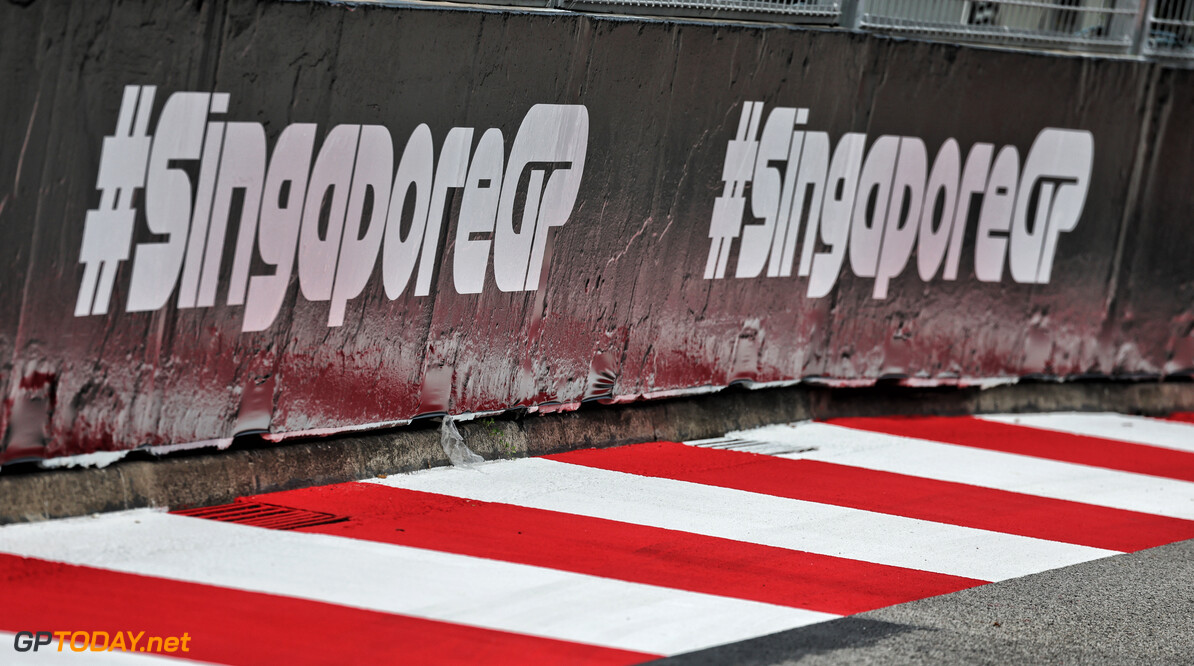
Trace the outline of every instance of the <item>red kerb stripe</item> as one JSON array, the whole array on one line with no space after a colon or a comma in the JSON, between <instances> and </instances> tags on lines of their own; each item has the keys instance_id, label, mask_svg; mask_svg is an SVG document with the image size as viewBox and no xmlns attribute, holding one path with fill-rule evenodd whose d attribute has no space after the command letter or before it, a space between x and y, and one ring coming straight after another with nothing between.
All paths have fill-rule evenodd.
<instances>
[{"instance_id":1,"label":"red kerb stripe","mask_svg":"<svg viewBox=\"0 0 1194 666\"><path fill-rule=\"evenodd\" d=\"M840 614L854 613L975 586L983 581L754 544L646 526L511 505L476 501L379 485L355 483L275 493L252 498L263 502L349 516L347 521L296 530L436 550L660 586Z\"/></svg>"},{"instance_id":2,"label":"red kerb stripe","mask_svg":"<svg viewBox=\"0 0 1194 666\"><path fill-rule=\"evenodd\" d=\"M1194 482L1194 454L1164 448L965 417L886 417L882 418L854 418L832 419L826 423L858 429L1041 458Z\"/></svg>"},{"instance_id":3,"label":"red kerb stripe","mask_svg":"<svg viewBox=\"0 0 1194 666\"><path fill-rule=\"evenodd\" d=\"M969 527L1122 551L1132 551L1194 537L1194 521L1184 520L962 484L817 461L788 459L737 451L703 448L663 442L614 448L583 450L547 456L562 462L646 476L660 477Z\"/></svg>"},{"instance_id":4,"label":"red kerb stripe","mask_svg":"<svg viewBox=\"0 0 1194 666\"><path fill-rule=\"evenodd\" d=\"M7 631L66 631L145 632L138 646L144 646L148 636L189 636L189 651L160 654L225 664L324 664L347 663L458 664L631 664L651 659L650 655L354 608L307 600L110 571L0 554L0 621L0 629Z\"/></svg>"}]
</instances>

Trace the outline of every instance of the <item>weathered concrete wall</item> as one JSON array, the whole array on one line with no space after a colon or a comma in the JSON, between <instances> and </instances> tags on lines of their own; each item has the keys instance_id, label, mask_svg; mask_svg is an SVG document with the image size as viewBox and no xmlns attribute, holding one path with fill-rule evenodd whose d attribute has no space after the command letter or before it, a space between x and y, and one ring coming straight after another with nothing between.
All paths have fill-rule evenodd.
<instances>
[{"instance_id":1,"label":"weathered concrete wall","mask_svg":"<svg viewBox=\"0 0 1194 666\"><path fill-rule=\"evenodd\" d=\"M1155 64L985 50L826 31L469 10L407 9L239 0L0 4L0 260L7 269L0 291L1 461L226 439L244 432L293 433L388 425L430 414L571 408L585 400L625 401L741 382L762 384L810 379L848 385L897 376L912 384L964 384L992 378L1166 376L1194 370L1194 242L1190 238L1191 72Z\"/></svg>"}]
</instances>

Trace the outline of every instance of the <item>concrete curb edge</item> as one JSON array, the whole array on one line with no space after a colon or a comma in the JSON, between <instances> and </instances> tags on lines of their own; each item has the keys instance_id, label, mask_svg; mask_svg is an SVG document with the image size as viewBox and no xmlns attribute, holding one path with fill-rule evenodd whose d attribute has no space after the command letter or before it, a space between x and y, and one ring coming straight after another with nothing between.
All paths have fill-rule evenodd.
<instances>
[{"instance_id":1,"label":"concrete curb edge","mask_svg":"<svg viewBox=\"0 0 1194 666\"><path fill-rule=\"evenodd\" d=\"M576 411L526 416L507 415L458 424L468 447L487 460L541 455L580 448L604 447L659 440L677 441L719 436L728 431L815 418L889 414L972 414L1001 412L1112 411L1147 414L1194 410L1194 382L1023 382L990 388L914 388L884 385L847 389L806 386L749 390L734 388L706 395L609 406L588 404ZM439 430L424 424L271 445L248 445L221 452L200 452L154 459L127 459L103 468L83 468L0 473L0 524L31 521L145 507L188 507L221 504L245 495L356 480L450 464L439 443Z\"/></svg>"}]
</instances>

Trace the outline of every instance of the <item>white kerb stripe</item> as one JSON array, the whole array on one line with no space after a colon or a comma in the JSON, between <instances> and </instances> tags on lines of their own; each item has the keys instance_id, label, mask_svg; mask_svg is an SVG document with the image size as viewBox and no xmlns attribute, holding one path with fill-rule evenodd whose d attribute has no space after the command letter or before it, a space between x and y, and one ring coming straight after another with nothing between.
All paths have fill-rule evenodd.
<instances>
[{"instance_id":1,"label":"white kerb stripe","mask_svg":"<svg viewBox=\"0 0 1194 666\"><path fill-rule=\"evenodd\" d=\"M138 574L321 601L342 605L590 644L658 654L675 654L772 633L838 617L829 614L434 551L324 535L270 530L143 510L87 518L0 527L0 552Z\"/></svg>"},{"instance_id":2,"label":"white kerb stripe","mask_svg":"<svg viewBox=\"0 0 1194 666\"><path fill-rule=\"evenodd\" d=\"M879 433L819 423L803 423L792 426L775 426L733 433L733 437L785 444L799 453L782 454L783 458L816 460L871 469L1147 513L1194 520L1194 483L1121 471Z\"/></svg>"},{"instance_id":3,"label":"white kerb stripe","mask_svg":"<svg viewBox=\"0 0 1194 666\"><path fill-rule=\"evenodd\" d=\"M661 478L646 477L541 459L486 463L469 468L446 468L367 481L370 483L608 519L759 544L992 581L1008 579L1115 554L1110 551L823 504Z\"/></svg>"},{"instance_id":4,"label":"white kerb stripe","mask_svg":"<svg viewBox=\"0 0 1194 666\"><path fill-rule=\"evenodd\" d=\"M979 417L984 420L1080 435L1116 440L1194 453L1194 424L1166 421L1158 419L1109 413L1052 413L1048 414L1023 414L989 415Z\"/></svg>"},{"instance_id":5,"label":"white kerb stripe","mask_svg":"<svg viewBox=\"0 0 1194 666\"><path fill-rule=\"evenodd\" d=\"M58 649L58 639L54 638L50 645L41 645L37 651L18 652L15 648L15 633L0 632L0 664L20 666L46 666L92 664L119 666L152 666L202 663L188 657L183 661L183 654L158 654L120 651L96 651L74 652L64 642L61 653Z\"/></svg>"}]
</instances>

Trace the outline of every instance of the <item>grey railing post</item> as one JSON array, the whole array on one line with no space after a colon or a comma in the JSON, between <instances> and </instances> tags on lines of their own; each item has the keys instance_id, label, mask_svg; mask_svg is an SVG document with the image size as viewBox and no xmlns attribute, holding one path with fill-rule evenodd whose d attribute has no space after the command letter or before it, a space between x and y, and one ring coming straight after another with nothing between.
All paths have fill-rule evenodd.
<instances>
[{"instance_id":1,"label":"grey railing post","mask_svg":"<svg viewBox=\"0 0 1194 666\"><path fill-rule=\"evenodd\" d=\"M1149 19L1153 14L1154 5L1156 0L1140 0L1138 8L1132 35L1132 55L1140 55L1144 53L1146 49L1146 44L1149 37L1148 32Z\"/></svg>"},{"instance_id":2,"label":"grey railing post","mask_svg":"<svg viewBox=\"0 0 1194 666\"><path fill-rule=\"evenodd\" d=\"M839 25L850 30L857 30L860 28L859 21L862 14L862 10L866 0L841 0Z\"/></svg>"}]
</instances>

